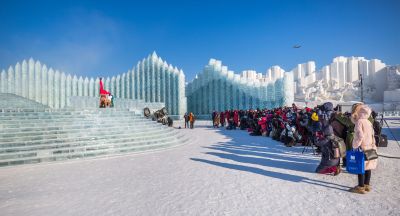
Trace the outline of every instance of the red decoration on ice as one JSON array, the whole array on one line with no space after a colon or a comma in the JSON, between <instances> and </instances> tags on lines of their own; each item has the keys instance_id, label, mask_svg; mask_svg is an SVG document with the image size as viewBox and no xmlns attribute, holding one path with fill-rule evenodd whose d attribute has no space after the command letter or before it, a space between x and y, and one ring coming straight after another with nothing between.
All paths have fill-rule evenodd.
<instances>
[{"instance_id":1,"label":"red decoration on ice","mask_svg":"<svg viewBox=\"0 0 400 216\"><path fill-rule=\"evenodd\" d=\"M102 79L100 79L100 95L105 94L105 95L109 95L112 94L104 89Z\"/></svg>"}]
</instances>

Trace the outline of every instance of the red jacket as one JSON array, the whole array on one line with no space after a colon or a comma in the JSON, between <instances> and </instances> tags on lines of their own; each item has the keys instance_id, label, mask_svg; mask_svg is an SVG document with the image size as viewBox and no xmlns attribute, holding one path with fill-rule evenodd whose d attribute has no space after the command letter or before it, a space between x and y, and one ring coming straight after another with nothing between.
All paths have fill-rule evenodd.
<instances>
[{"instance_id":1,"label":"red jacket","mask_svg":"<svg viewBox=\"0 0 400 216\"><path fill-rule=\"evenodd\" d=\"M238 112L236 111L234 111L234 117L233 118L235 123L237 124L239 120Z\"/></svg>"}]
</instances>

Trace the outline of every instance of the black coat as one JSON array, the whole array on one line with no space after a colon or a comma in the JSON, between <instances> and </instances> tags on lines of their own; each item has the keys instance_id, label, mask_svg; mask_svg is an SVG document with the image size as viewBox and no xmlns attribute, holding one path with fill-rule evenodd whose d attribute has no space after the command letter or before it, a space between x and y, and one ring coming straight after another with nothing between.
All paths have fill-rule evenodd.
<instances>
[{"instance_id":1,"label":"black coat","mask_svg":"<svg viewBox=\"0 0 400 216\"><path fill-rule=\"evenodd\" d=\"M319 165L316 170L316 172L318 172L324 169L329 167L336 166L339 164L339 158L334 158L334 155L332 142L329 137L325 138L324 138L318 141L316 144L317 145L321 147L321 161Z\"/></svg>"}]
</instances>

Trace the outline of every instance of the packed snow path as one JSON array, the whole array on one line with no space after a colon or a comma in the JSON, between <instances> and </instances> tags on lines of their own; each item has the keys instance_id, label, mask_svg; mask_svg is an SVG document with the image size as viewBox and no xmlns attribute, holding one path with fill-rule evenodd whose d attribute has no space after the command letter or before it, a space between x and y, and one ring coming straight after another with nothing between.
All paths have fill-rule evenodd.
<instances>
[{"instance_id":1,"label":"packed snow path","mask_svg":"<svg viewBox=\"0 0 400 216\"><path fill-rule=\"evenodd\" d=\"M162 151L113 157L60 162L54 163L0 168L0 211L2 216L11 215L229 215L386 215L400 215L400 182L399 176L400 168L398 159L380 158L378 168L372 172L372 192L365 195L353 194L346 191L356 184L357 177L343 172L338 176L320 175L313 173L320 159L309 153L301 155L302 147L286 148L280 143L264 137L251 137L244 131L230 131L222 129L213 129L204 125L191 130L187 129L180 130L194 138L190 144ZM400 156L400 149L391 137L389 148L380 148L380 152ZM394 130L400 138L398 128Z\"/></svg>"}]
</instances>

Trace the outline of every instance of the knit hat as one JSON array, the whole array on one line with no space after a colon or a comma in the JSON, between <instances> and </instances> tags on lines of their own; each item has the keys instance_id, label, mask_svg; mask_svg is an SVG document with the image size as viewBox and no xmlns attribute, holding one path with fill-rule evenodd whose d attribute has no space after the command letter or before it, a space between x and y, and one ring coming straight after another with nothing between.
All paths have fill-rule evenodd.
<instances>
[{"instance_id":1,"label":"knit hat","mask_svg":"<svg viewBox=\"0 0 400 216\"><path fill-rule=\"evenodd\" d=\"M319 120L318 116L316 112L314 112L313 114L312 112L311 119L314 121L318 121Z\"/></svg>"}]
</instances>

